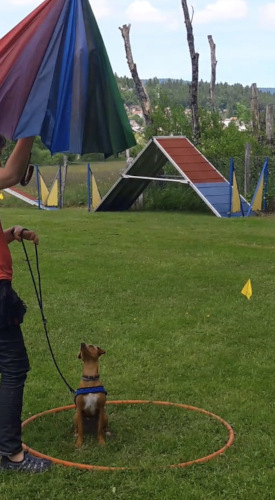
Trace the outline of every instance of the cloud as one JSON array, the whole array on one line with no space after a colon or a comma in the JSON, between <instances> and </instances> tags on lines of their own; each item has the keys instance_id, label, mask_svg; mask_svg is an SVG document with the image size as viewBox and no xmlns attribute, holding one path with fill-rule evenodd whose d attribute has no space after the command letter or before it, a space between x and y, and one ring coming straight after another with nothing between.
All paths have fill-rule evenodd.
<instances>
[{"instance_id":1,"label":"cloud","mask_svg":"<svg viewBox=\"0 0 275 500\"><path fill-rule=\"evenodd\" d=\"M136 0L127 8L127 13L131 21L140 22L162 23L165 19L165 15L159 10L151 5L149 1L145 0Z\"/></svg>"},{"instance_id":2,"label":"cloud","mask_svg":"<svg viewBox=\"0 0 275 500\"><path fill-rule=\"evenodd\" d=\"M179 28L178 15L174 12L162 11L152 6L152 4L147 0L136 0L132 3L131 3L126 12L130 22L137 23L143 23L164 24L170 30L176 30Z\"/></svg>"},{"instance_id":3,"label":"cloud","mask_svg":"<svg viewBox=\"0 0 275 500\"><path fill-rule=\"evenodd\" d=\"M41 4L41 0L9 0L9 4L11 5L20 6L31 6L35 7Z\"/></svg>"},{"instance_id":4,"label":"cloud","mask_svg":"<svg viewBox=\"0 0 275 500\"><path fill-rule=\"evenodd\" d=\"M264 5L259 8L259 19L261 27L266 28L274 28L275 26L275 3L273 2Z\"/></svg>"},{"instance_id":5,"label":"cloud","mask_svg":"<svg viewBox=\"0 0 275 500\"><path fill-rule=\"evenodd\" d=\"M236 19L242 19L247 16L248 10L248 5L246 0L218 0L214 3L209 4L202 10L198 11L194 13L194 22L200 24L206 24L212 22L228 21Z\"/></svg>"},{"instance_id":6,"label":"cloud","mask_svg":"<svg viewBox=\"0 0 275 500\"><path fill-rule=\"evenodd\" d=\"M109 6L109 0L89 0L96 17L96 18L100 18L108 16L111 12L111 10ZM29 6L34 8L41 4L43 0L9 0L10 7L11 6L27 7Z\"/></svg>"},{"instance_id":7,"label":"cloud","mask_svg":"<svg viewBox=\"0 0 275 500\"><path fill-rule=\"evenodd\" d=\"M96 18L98 19L106 17L111 14L111 11L108 0L89 0L93 11L95 15Z\"/></svg>"}]
</instances>

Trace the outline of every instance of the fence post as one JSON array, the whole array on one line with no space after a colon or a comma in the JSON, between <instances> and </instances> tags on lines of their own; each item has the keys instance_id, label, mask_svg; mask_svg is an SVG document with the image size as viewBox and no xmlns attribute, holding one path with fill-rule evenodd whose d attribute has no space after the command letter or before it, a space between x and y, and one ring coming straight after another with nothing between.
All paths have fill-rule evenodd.
<instances>
[{"instance_id":1,"label":"fence post","mask_svg":"<svg viewBox=\"0 0 275 500\"><path fill-rule=\"evenodd\" d=\"M57 176L58 176L58 207L61 208L62 208L61 203L61 164L59 164Z\"/></svg>"},{"instance_id":2,"label":"fence post","mask_svg":"<svg viewBox=\"0 0 275 500\"><path fill-rule=\"evenodd\" d=\"M87 167L87 180L88 198L88 212L92 211L91 210L91 174L90 165L88 162Z\"/></svg>"},{"instance_id":3,"label":"fence post","mask_svg":"<svg viewBox=\"0 0 275 500\"><path fill-rule=\"evenodd\" d=\"M36 175L36 180L37 192L38 208L39 209L41 209L41 202L40 191L40 187L39 170L38 165L35 165Z\"/></svg>"},{"instance_id":4,"label":"fence post","mask_svg":"<svg viewBox=\"0 0 275 500\"><path fill-rule=\"evenodd\" d=\"M268 171L268 158L266 158L265 163L264 180L263 198L263 211L266 212L267 210L267 190L268 176L269 172Z\"/></svg>"},{"instance_id":5,"label":"fence post","mask_svg":"<svg viewBox=\"0 0 275 500\"><path fill-rule=\"evenodd\" d=\"M267 141L269 145L272 145L274 143L273 134L274 115L274 111L273 104L267 104L266 107L266 131Z\"/></svg>"},{"instance_id":6,"label":"fence post","mask_svg":"<svg viewBox=\"0 0 275 500\"><path fill-rule=\"evenodd\" d=\"M251 143L246 143L245 148L245 159L244 178L244 194L245 196L249 193L250 189L250 171L251 151Z\"/></svg>"},{"instance_id":7,"label":"fence post","mask_svg":"<svg viewBox=\"0 0 275 500\"><path fill-rule=\"evenodd\" d=\"M65 191L67 174L68 168L68 158L65 154L63 157L63 167L61 177L61 208L63 208L64 204L64 195Z\"/></svg>"}]
</instances>

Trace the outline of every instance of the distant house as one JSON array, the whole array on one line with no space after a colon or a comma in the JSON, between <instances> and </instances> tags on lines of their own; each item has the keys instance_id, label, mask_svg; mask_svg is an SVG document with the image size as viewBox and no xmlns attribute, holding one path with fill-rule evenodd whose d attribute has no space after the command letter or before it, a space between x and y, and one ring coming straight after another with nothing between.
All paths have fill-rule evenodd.
<instances>
[{"instance_id":1,"label":"distant house","mask_svg":"<svg viewBox=\"0 0 275 500\"><path fill-rule=\"evenodd\" d=\"M133 115L137 115L141 117L142 118L144 118L142 110L140 106L136 105L132 105L128 107L129 111L129 114Z\"/></svg>"},{"instance_id":2,"label":"distant house","mask_svg":"<svg viewBox=\"0 0 275 500\"><path fill-rule=\"evenodd\" d=\"M136 132L141 132L143 129L144 128L140 125L134 120L130 120L130 124L133 131Z\"/></svg>"},{"instance_id":3,"label":"distant house","mask_svg":"<svg viewBox=\"0 0 275 500\"><path fill-rule=\"evenodd\" d=\"M239 131L243 131L247 130L247 129L246 125L239 121L237 117L231 117L223 120L222 122L225 128L229 126L229 124L233 123L238 129Z\"/></svg>"}]
</instances>

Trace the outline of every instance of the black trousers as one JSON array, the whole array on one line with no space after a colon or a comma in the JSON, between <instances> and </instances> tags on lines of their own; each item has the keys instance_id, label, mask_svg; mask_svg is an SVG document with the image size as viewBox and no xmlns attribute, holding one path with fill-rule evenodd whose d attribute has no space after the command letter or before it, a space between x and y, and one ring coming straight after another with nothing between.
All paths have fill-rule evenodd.
<instances>
[{"instance_id":1,"label":"black trousers","mask_svg":"<svg viewBox=\"0 0 275 500\"><path fill-rule=\"evenodd\" d=\"M18 453L22 450L21 431L21 417L23 402L23 394L25 382L29 368L29 362L20 325L23 320L25 310L25 306L13 290L10 283L5 281L0 281L0 372L1 376L0 387L0 455L7 456Z\"/></svg>"},{"instance_id":2,"label":"black trousers","mask_svg":"<svg viewBox=\"0 0 275 500\"><path fill-rule=\"evenodd\" d=\"M29 362L20 326L15 326L4 329L0 329L0 370L1 374L0 393L0 455L4 455L8 456L22 451L21 430L21 415L23 403L23 394L25 382L29 368Z\"/></svg>"}]
</instances>

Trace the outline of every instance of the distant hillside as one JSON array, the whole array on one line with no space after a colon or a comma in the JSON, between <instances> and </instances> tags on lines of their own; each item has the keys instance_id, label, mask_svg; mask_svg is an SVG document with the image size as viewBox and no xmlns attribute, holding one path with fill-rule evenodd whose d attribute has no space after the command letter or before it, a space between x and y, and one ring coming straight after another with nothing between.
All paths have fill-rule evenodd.
<instances>
[{"instance_id":1,"label":"distant hillside","mask_svg":"<svg viewBox=\"0 0 275 500\"><path fill-rule=\"evenodd\" d=\"M164 84L168 82L169 81L173 82L181 81L181 83L188 84L190 84L190 82L186 80L180 80L165 78L159 78L158 81L160 84ZM275 88L259 88L258 90L264 93L266 93L275 94ZM146 85L149 80L148 79L144 79L143 81Z\"/></svg>"},{"instance_id":2,"label":"distant hillside","mask_svg":"<svg viewBox=\"0 0 275 500\"><path fill-rule=\"evenodd\" d=\"M163 107L181 106L188 109L190 105L190 97L189 82L182 80L178 80L166 78L159 79L155 78L143 80L150 98L152 107L157 107L160 105ZM251 102L251 86L244 86L240 84L229 85L228 83L216 83L216 109L223 113L224 117L228 117L237 116L239 105L250 110ZM125 76L121 77L116 76L118 84L124 103L128 106L139 104L139 102L135 91L133 79ZM258 87L259 93L259 105L261 113L265 113L267 103L275 105L275 87L263 88ZM199 106L205 109L209 109L209 82L205 82L201 80L199 83Z\"/></svg>"},{"instance_id":3,"label":"distant hillside","mask_svg":"<svg viewBox=\"0 0 275 500\"><path fill-rule=\"evenodd\" d=\"M262 92L273 94L275 94L275 88L260 88L258 89Z\"/></svg>"},{"instance_id":4,"label":"distant hillside","mask_svg":"<svg viewBox=\"0 0 275 500\"><path fill-rule=\"evenodd\" d=\"M161 78L157 79L159 84L163 85L170 81L171 82L179 82L179 81L183 84L190 84L190 82L186 80L181 80L165 78ZM268 93L272 95L275 94L275 88L258 88L259 91L264 93ZM146 84L150 81L152 81L152 79L143 79L145 80L141 80ZM240 85L238 84L237 84L235 85ZM217 85L219 85L218 83ZM227 85L226 83L225 85Z\"/></svg>"}]
</instances>

